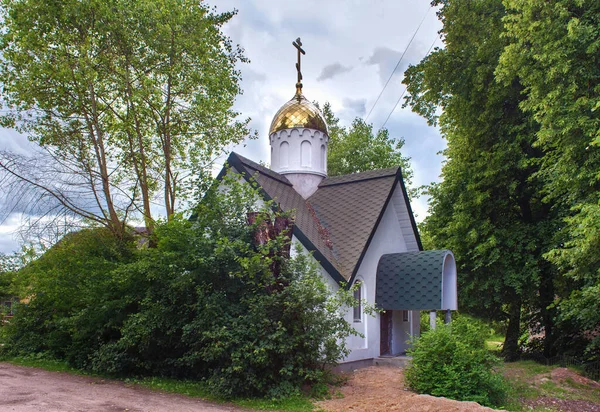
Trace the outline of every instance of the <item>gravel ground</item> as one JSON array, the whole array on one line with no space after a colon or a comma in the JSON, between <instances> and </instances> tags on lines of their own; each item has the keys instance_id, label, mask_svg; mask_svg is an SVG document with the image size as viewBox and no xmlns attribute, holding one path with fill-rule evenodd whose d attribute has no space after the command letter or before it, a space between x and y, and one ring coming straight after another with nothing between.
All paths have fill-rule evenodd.
<instances>
[{"instance_id":1,"label":"gravel ground","mask_svg":"<svg viewBox=\"0 0 600 412\"><path fill-rule=\"evenodd\" d=\"M51 412L84 411L96 412L137 411L152 412L156 411L191 412L203 411L212 412L242 411L243 409L221 404L215 404L186 396L153 391L133 385L127 385L122 382L75 375L61 372L50 372L35 368L17 366L7 363L0 363L0 411L30 412L37 411Z\"/></svg>"},{"instance_id":2,"label":"gravel ground","mask_svg":"<svg viewBox=\"0 0 600 412\"><path fill-rule=\"evenodd\" d=\"M531 409L542 410L550 410L562 412L600 412L600 405L584 400L567 400L550 397L542 397L532 400L524 400L522 403Z\"/></svg>"},{"instance_id":3,"label":"gravel ground","mask_svg":"<svg viewBox=\"0 0 600 412\"><path fill-rule=\"evenodd\" d=\"M350 375L348 381L339 390L339 396L333 395L332 399L317 403L319 407L327 411L337 412L346 411L357 411L380 412L392 411L415 412L474 412L493 411L474 402L461 402L444 398L440 398L427 395L418 395L405 389L403 373L401 369L394 367L375 366L355 371Z\"/></svg>"}]
</instances>

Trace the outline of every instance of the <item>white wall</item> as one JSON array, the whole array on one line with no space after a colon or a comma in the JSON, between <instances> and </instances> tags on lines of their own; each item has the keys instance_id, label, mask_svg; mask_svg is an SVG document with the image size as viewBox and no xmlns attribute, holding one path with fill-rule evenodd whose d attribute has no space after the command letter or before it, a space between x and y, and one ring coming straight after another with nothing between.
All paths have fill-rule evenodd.
<instances>
[{"instance_id":1,"label":"white wall","mask_svg":"<svg viewBox=\"0 0 600 412\"><path fill-rule=\"evenodd\" d=\"M442 289L442 309L458 310L457 301L457 273L455 260L453 255L450 251L444 258L443 266Z\"/></svg>"},{"instance_id":2,"label":"white wall","mask_svg":"<svg viewBox=\"0 0 600 412\"><path fill-rule=\"evenodd\" d=\"M231 179L235 181L240 184L248 184L248 183L238 170L234 167L230 167L226 175L226 179ZM254 207L255 211L260 211L265 207L265 203L264 199L257 194L254 201ZM218 186L218 191L225 194L227 193L229 189L228 186L221 182L219 188Z\"/></svg>"},{"instance_id":3,"label":"white wall","mask_svg":"<svg viewBox=\"0 0 600 412\"><path fill-rule=\"evenodd\" d=\"M270 135L271 153L271 169L281 174L294 173L311 173L325 177L327 174L327 166L326 151L329 139L328 135L317 130L305 128L294 128L292 129L286 129L275 132Z\"/></svg>"},{"instance_id":4,"label":"white wall","mask_svg":"<svg viewBox=\"0 0 600 412\"><path fill-rule=\"evenodd\" d=\"M403 321L403 310L398 310L393 311L392 320L393 324L392 343L391 348L392 354L396 355L406 351L409 346L407 342L410 338L411 329L410 326L410 318L411 312L406 310L407 316L407 321Z\"/></svg>"},{"instance_id":5,"label":"white wall","mask_svg":"<svg viewBox=\"0 0 600 412\"><path fill-rule=\"evenodd\" d=\"M320 183L324 178L323 176L314 174L304 173L289 173L284 175L292 184L294 189L305 199L306 199L316 192Z\"/></svg>"},{"instance_id":6,"label":"white wall","mask_svg":"<svg viewBox=\"0 0 600 412\"><path fill-rule=\"evenodd\" d=\"M398 215L395 204L404 203L403 198L394 199L403 195L399 186L395 188L392 200L386 209L369 247L360 265L357 275L363 279L366 286L366 298L373 306L375 301L376 271L379 260L382 254L404 252L408 251L404 234L399 222ZM351 361L378 357L380 353L380 322L379 313L374 316L365 316L364 327L366 331L366 338L351 338L348 345L352 352L344 361ZM349 310L346 319L352 323L353 317L352 310Z\"/></svg>"},{"instance_id":7,"label":"white wall","mask_svg":"<svg viewBox=\"0 0 600 412\"><path fill-rule=\"evenodd\" d=\"M311 259L316 263L318 272L329 288L333 293L339 289L339 285L328 273L319 263L315 258L311 256ZM297 256L297 246L300 246L301 253L309 255L309 252L304 246L297 238L294 234L292 238L290 255L293 257Z\"/></svg>"}]
</instances>

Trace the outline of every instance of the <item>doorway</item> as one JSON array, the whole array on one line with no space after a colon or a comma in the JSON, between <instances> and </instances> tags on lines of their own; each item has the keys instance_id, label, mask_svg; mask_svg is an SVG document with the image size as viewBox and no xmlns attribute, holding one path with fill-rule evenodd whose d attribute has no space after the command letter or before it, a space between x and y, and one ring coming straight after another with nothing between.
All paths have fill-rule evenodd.
<instances>
[{"instance_id":1,"label":"doorway","mask_svg":"<svg viewBox=\"0 0 600 412\"><path fill-rule=\"evenodd\" d=\"M380 356L391 355L392 326L393 317L392 316L393 312L388 310L380 313Z\"/></svg>"}]
</instances>

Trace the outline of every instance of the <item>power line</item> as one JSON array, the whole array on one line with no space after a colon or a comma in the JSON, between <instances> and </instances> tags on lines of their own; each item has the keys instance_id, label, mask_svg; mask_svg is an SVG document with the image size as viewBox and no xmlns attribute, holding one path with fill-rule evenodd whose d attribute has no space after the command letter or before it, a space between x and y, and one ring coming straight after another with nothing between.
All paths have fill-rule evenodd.
<instances>
[{"instance_id":1,"label":"power line","mask_svg":"<svg viewBox=\"0 0 600 412\"><path fill-rule=\"evenodd\" d=\"M379 130L383 129L400 102L405 93L406 93L408 85L404 88L404 89L402 93L395 104L382 125L379 129ZM434 44L437 42L438 38L437 35L430 47L424 57L424 58L427 57L433 48Z\"/></svg>"},{"instance_id":2,"label":"power line","mask_svg":"<svg viewBox=\"0 0 600 412\"><path fill-rule=\"evenodd\" d=\"M382 95L389 83L399 66L403 58L413 41L415 37L422 25L429 12L433 6L431 5L427 10L421 21L412 36L404 51L400 57L394 69L391 73L384 86L383 87L376 100L369 111L365 119L367 121L371 114L374 108L380 99Z\"/></svg>"}]
</instances>

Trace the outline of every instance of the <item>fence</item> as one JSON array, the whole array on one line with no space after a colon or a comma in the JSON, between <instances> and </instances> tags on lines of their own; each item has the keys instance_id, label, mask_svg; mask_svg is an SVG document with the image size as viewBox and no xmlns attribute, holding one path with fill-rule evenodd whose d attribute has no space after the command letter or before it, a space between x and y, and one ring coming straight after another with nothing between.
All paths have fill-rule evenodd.
<instances>
[{"instance_id":1,"label":"fence","mask_svg":"<svg viewBox=\"0 0 600 412\"><path fill-rule=\"evenodd\" d=\"M595 381L600 381L600 360L599 362L587 363L583 365L584 374L592 379L597 380Z\"/></svg>"}]
</instances>

